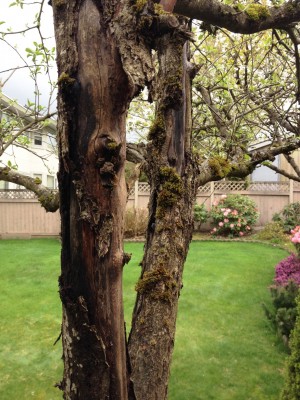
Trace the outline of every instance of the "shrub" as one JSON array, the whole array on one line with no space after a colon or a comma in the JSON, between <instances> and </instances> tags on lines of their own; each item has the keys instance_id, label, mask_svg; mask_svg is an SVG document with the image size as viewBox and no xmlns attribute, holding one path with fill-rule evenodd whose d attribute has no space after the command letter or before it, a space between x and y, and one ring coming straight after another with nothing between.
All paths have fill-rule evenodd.
<instances>
[{"instance_id":1,"label":"shrub","mask_svg":"<svg viewBox=\"0 0 300 400\"><path fill-rule=\"evenodd\" d=\"M273 306L273 310L269 310L264 306L267 317L273 322L279 334L283 339L285 343L288 343L291 331L294 327L297 313L296 308L296 298L299 292L300 280L300 260L294 253L277 264L275 268L275 273L274 284L270 288Z\"/></svg>"},{"instance_id":2,"label":"shrub","mask_svg":"<svg viewBox=\"0 0 300 400\"><path fill-rule=\"evenodd\" d=\"M288 236L285 234L281 223L277 222L268 222L264 227L257 235L257 239L269 241L274 244L283 244L287 242Z\"/></svg>"},{"instance_id":3,"label":"shrub","mask_svg":"<svg viewBox=\"0 0 300 400\"><path fill-rule=\"evenodd\" d=\"M216 234L232 236L242 236L250 232L254 223L257 221L258 213L254 201L247 196L235 195L223 195L219 201L215 202L210 213L213 220L214 226L212 233Z\"/></svg>"},{"instance_id":4,"label":"shrub","mask_svg":"<svg viewBox=\"0 0 300 400\"><path fill-rule=\"evenodd\" d=\"M280 262L279 262L275 268L275 278L274 280L276 284L282 286L286 286L290 280L294 281L297 285L300 285L300 259L294 254L292 254Z\"/></svg>"},{"instance_id":5,"label":"shrub","mask_svg":"<svg viewBox=\"0 0 300 400\"><path fill-rule=\"evenodd\" d=\"M300 293L296 301L297 305L297 317L294 330L292 331L290 343L291 354L288 360L286 376L285 382L283 390L281 394L280 400L300 400Z\"/></svg>"},{"instance_id":6,"label":"shrub","mask_svg":"<svg viewBox=\"0 0 300 400\"><path fill-rule=\"evenodd\" d=\"M124 234L125 238L132 238L138 236L144 236L147 228L148 218L148 213L146 209L136 209L138 210L131 209L127 209L125 215L125 229Z\"/></svg>"},{"instance_id":7,"label":"shrub","mask_svg":"<svg viewBox=\"0 0 300 400\"><path fill-rule=\"evenodd\" d=\"M198 230L200 229L201 225L201 224L206 222L209 216L209 212L206 210L205 205L205 204L198 205L200 204L195 204L194 209L194 215L195 229Z\"/></svg>"},{"instance_id":8,"label":"shrub","mask_svg":"<svg viewBox=\"0 0 300 400\"><path fill-rule=\"evenodd\" d=\"M285 286L273 285L270 287L271 297L272 297L273 309L269 310L265 305L264 307L265 311L268 318L274 325L276 329L279 336L282 337L283 341L287 344L290 336L291 330L293 329L295 322L297 313L296 312L296 299L298 292L298 286L295 282L291 280Z\"/></svg>"},{"instance_id":9,"label":"shrub","mask_svg":"<svg viewBox=\"0 0 300 400\"><path fill-rule=\"evenodd\" d=\"M291 230L291 235L292 233L291 240L295 247L299 258L300 258L300 226L296 226L295 228Z\"/></svg>"},{"instance_id":10,"label":"shrub","mask_svg":"<svg viewBox=\"0 0 300 400\"><path fill-rule=\"evenodd\" d=\"M295 226L300 225L300 202L296 202L288 205L283 208L283 210L278 213L274 213L272 220L276 222L278 222L282 224L285 232L289 233Z\"/></svg>"}]
</instances>

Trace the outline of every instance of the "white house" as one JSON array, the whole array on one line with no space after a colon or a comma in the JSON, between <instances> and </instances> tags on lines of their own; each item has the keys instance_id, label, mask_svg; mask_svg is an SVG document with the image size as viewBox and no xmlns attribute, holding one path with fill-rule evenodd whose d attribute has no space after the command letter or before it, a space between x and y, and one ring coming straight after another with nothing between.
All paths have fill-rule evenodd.
<instances>
[{"instance_id":1,"label":"white house","mask_svg":"<svg viewBox=\"0 0 300 400\"><path fill-rule=\"evenodd\" d=\"M50 188L57 188L57 177L58 163L56 133L56 121L52 119L45 124L41 124L37 127L24 131L23 139L18 142L13 142L0 157L0 165L3 166L9 164L16 167L19 172L25 175L40 179L42 184ZM17 132L17 130L34 121L31 110L16 103L2 93L0 93L0 119L3 124L18 120L18 125L13 132ZM8 182L0 181L0 189L17 189L21 186Z\"/></svg>"},{"instance_id":2,"label":"white house","mask_svg":"<svg viewBox=\"0 0 300 400\"><path fill-rule=\"evenodd\" d=\"M284 181L287 179L266 166L262 165L254 170L251 175L251 182L275 182ZM272 163L276 167L285 171L291 173L293 172L291 166L287 162L283 154L281 154L276 156ZM249 147L249 151L262 150L267 150L271 143L271 140L264 140L254 143ZM299 150L295 150L292 154L295 159L299 161Z\"/></svg>"}]
</instances>

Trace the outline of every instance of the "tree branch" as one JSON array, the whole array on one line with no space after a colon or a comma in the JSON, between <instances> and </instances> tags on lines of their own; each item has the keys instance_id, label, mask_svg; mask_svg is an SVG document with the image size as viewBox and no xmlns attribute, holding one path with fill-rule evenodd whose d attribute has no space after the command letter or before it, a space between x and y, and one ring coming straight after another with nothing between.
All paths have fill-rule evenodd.
<instances>
[{"instance_id":1,"label":"tree branch","mask_svg":"<svg viewBox=\"0 0 300 400\"><path fill-rule=\"evenodd\" d=\"M27 189L33 192L37 195L39 201L46 211L51 212L55 212L59 207L59 195L57 190L52 190L38 183L36 179L29 177L11 169L7 168L0 168L0 180L15 183L23 186Z\"/></svg>"},{"instance_id":2,"label":"tree branch","mask_svg":"<svg viewBox=\"0 0 300 400\"><path fill-rule=\"evenodd\" d=\"M256 4L247 4L244 11L240 11L237 7L233 7L222 3L217 0L177 0L173 12L181 14L187 17L200 20L216 26L225 28L232 32L246 34L253 33L273 28L276 29L281 29L300 20L300 2L293 0L285 3L279 7L267 7Z\"/></svg>"},{"instance_id":3,"label":"tree branch","mask_svg":"<svg viewBox=\"0 0 300 400\"><path fill-rule=\"evenodd\" d=\"M286 143L281 146L265 149L267 150L257 150L250 153L250 159L251 160L247 161L241 158L240 160L236 160L231 163L231 169L225 177L233 177L244 178L252 173L258 165L265 161L274 160L276 155L282 154L289 153L296 149L300 148L300 140L297 141ZM218 173L217 169L211 167L210 159L203 162L201 162L199 166L200 170L198 177L198 186L201 186L207 183L212 181L216 181L220 180L224 178L224 174L222 170Z\"/></svg>"},{"instance_id":4,"label":"tree branch","mask_svg":"<svg viewBox=\"0 0 300 400\"><path fill-rule=\"evenodd\" d=\"M299 178L300 178L300 169L294 158L290 155L288 154L286 154L284 155L287 161L292 167Z\"/></svg>"},{"instance_id":5,"label":"tree branch","mask_svg":"<svg viewBox=\"0 0 300 400\"><path fill-rule=\"evenodd\" d=\"M146 147L144 143L137 143L139 144L131 143L127 143L126 146L126 160L132 162L136 164L142 163L145 161L145 157Z\"/></svg>"},{"instance_id":6,"label":"tree branch","mask_svg":"<svg viewBox=\"0 0 300 400\"><path fill-rule=\"evenodd\" d=\"M300 182L300 176L297 176L293 174L291 174L284 170L279 168L272 164L265 164L267 167L275 172L284 176L290 179Z\"/></svg>"},{"instance_id":7,"label":"tree branch","mask_svg":"<svg viewBox=\"0 0 300 400\"><path fill-rule=\"evenodd\" d=\"M11 145L12 145L15 140L25 132L26 132L32 128L37 125L41 122L45 121L50 118L56 114L56 112L52 112L54 113L50 113L42 117L37 118L33 121L21 128L20 128L16 134L12 135L11 139L6 142L3 146L1 154Z\"/></svg>"}]
</instances>

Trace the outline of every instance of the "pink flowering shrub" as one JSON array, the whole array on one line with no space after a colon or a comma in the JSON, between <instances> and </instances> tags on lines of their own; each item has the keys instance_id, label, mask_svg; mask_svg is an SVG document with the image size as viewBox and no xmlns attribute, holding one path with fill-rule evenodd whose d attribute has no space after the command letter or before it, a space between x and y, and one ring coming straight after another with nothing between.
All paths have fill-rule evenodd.
<instances>
[{"instance_id":1,"label":"pink flowering shrub","mask_svg":"<svg viewBox=\"0 0 300 400\"><path fill-rule=\"evenodd\" d=\"M297 251L298 256L300 257L300 226L296 226L295 228L291 230L291 235L292 233L291 240L293 244L294 244Z\"/></svg>"},{"instance_id":2,"label":"pink flowering shrub","mask_svg":"<svg viewBox=\"0 0 300 400\"><path fill-rule=\"evenodd\" d=\"M295 254L291 254L291 255L281 261L276 265L275 270L275 277L274 281L276 285L285 286L287 285L290 280L294 281L299 287L300 285L300 260Z\"/></svg>"},{"instance_id":3,"label":"pink flowering shrub","mask_svg":"<svg viewBox=\"0 0 300 400\"><path fill-rule=\"evenodd\" d=\"M214 227L211 233L216 235L239 236L243 236L251 231L253 224L257 221L258 215L255 203L247 196L237 195L222 195L219 201L215 201L211 210L210 215L213 220Z\"/></svg>"},{"instance_id":4,"label":"pink flowering shrub","mask_svg":"<svg viewBox=\"0 0 300 400\"><path fill-rule=\"evenodd\" d=\"M281 261L276 265L274 283L270 288L272 298L273 308L271 311L266 306L265 309L267 316L274 324L279 334L283 337L284 341L288 344L290 334L295 325L297 313L296 306L296 298L299 292L300 282L300 258L299 254L300 238L300 226L297 226L291 230L291 240L297 249L298 255L292 254Z\"/></svg>"}]
</instances>

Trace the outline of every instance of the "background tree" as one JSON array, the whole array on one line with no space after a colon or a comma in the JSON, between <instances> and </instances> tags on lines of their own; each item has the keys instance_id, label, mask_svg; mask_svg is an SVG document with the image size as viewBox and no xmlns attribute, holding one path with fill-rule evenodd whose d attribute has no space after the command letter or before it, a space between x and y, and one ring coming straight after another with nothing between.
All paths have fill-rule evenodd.
<instances>
[{"instance_id":1,"label":"background tree","mask_svg":"<svg viewBox=\"0 0 300 400\"><path fill-rule=\"evenodd\" d=\"M297 77L297 54L294 50L292 41L285 31L272 31L262 32L249 36L240 36L216 27L212 34L212 29L202 24L198 30L198 41L195 45L194 58L199 66L201 74L197 74L194 81L194 113L193 117L194 135L194 144L204 156L210 157L214 154L222 154L229 159L237 153L243 154L246 160L251 158L253 144L257 144L256 149L278 147L295 141L299 135L299 107L297 95L299 84ZM290 174L286 171L275 166L270 162L263 162L275 171L292 179L299 180L299 169L295 161L290 154L286 152L285 156L296 173Z\"/></svg>"},{"instance_id":2,"label":"background tree","mask_svg":"<svg viewBox=\"0 0 300 400\"><path fill-rule=\"evenodd\" d=\"M48 46L48 39L42 27L44 21L43 14L43 1L34 3L34 4L18 0L10 6L16 5L21 7L23 14L30 4L31 15L35 12L32 22L28 22L17 30L8 25L9 21L0 21L0 37L1 49L5 52L6 56L2 63L4 67L0 72L0 180L14 183L23 186L37 194L47 211L55 211L58 207L58 195L44 186L34 178L21 174L18 170L18 160L15 155L15 148L24 149L31 152L35 157L39 157L46 167L49 155L57 150L52 147L45 151L43 155L37 153L30 145L32 136L36 133L41 133L48 124L54 122L50 120L57 113L54 106L56 81L52 72L56 48ZM31 88L26 95L27 99L24 107L20 107L16 100L11 100L2 94L19 73L22 74L23 82L18 94L23 94L27 87ZM44 88L43 81L47 81L47 96L41 95ZM10 154L9 158L4 156L8 149ZM24 44L24 49L20 44ZM52 138L54 142L57 138Z\"/></svg>"}]
</instances>

